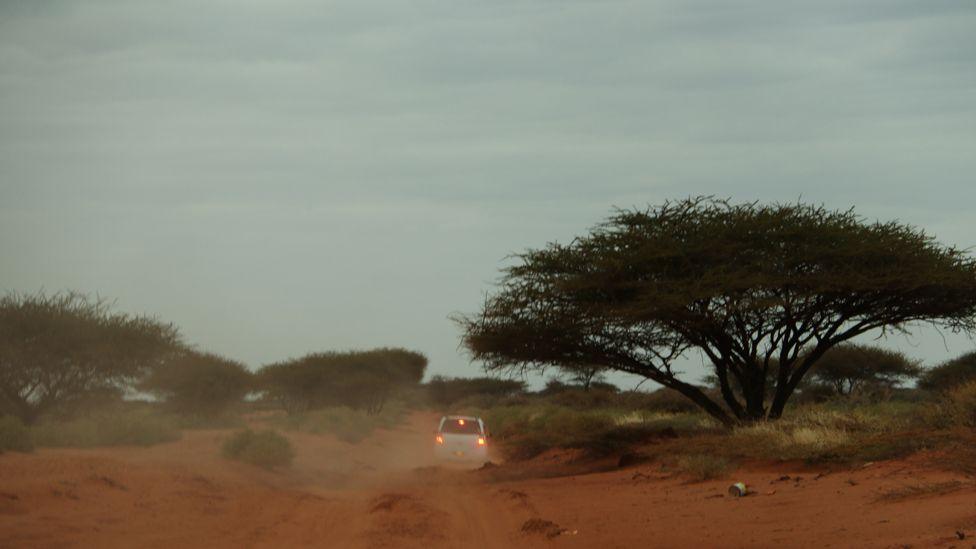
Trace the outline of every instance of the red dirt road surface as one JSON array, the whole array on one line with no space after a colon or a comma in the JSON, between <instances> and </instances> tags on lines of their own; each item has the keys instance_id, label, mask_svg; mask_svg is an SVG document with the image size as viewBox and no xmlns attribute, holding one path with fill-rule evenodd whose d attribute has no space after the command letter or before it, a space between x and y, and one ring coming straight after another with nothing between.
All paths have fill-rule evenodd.
<instances>
[{"instance_id":1,"label":"red dirt road surface","mask_svg":"<svg viewBox=\"0 0 976 549\"><path fill-rule=\"evenodd\" d=\"M220 458L219 447L230 431L187 431L179 442L151 447L86 450L40 450L32 454L0 454L0 547L23 548L225 548L295 547L362 548L496 548L519 547L576 548L696 547L735 548L830 547L885 548L914 547L970 548L976 544L976 484L968 477L931 468L924 456L852 469L794 470L782 466L742 468L725 480L690 483L650 465L585 475L530 478L544 468L504 465L496 469L474 471L442 466L433 460L431 434L436 417L417 413L401 429L382 431L354 446L327 436L288 434L298 451L294 466L285 472L270 472ZM748 483L755 493L745 498L730 498L725 491L733 479Z\"/></svg>"}]
</instances>

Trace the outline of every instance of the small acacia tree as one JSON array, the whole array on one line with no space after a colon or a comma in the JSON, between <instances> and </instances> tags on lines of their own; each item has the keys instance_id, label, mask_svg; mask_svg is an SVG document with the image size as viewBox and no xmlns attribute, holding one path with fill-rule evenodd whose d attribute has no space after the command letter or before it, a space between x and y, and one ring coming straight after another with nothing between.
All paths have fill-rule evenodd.
<instances>
[{"instance_id":1,"label":"small acacia tree","mask_svg":"<svg viewBox=\"0 0 976 549\"><path fill-rule=\"evenodd\" d=\"M869 391L889 391L900 384L916 377L921 372L918 363L909 359L901 353L873 346L845 343L826 351L811 371L810 378L813 383L827 386L837 395L848 396Z\"/></svg>"},{"instance_id":2,"label":"small acacia tree","mask_svg":"<svg viewBox=\"0 0 976 549\"><path fill-rule=\"evenodd\" d=\"M555 244L519 255L478 315L458 317L466 347L491 370L598 364L610 369L641 375L682 393L725 425L779 417L802 379L829 349L858 335L878 330L903 330L912 322L928 322L953 330L972 331L976 325L976 261L957 248L941 246L920 230L897 222L868 223L852 212L800 204L770 205L730 203L706 198L691 198L644 210L617 211L608 221L567 245ZM709 359L723 399L720 404L698 387L679 378L673 361L689 349L696 349Z\"/></svg>"},{"instance_id":3,"label":"small acacia tree","mask_svg":"<svg viewBox=\"0 0 976 549\"><path fill-rule=\"evenodd\" d=\"M259 387L265 391L268 397L282 405L290 413L299 413L307 410L330 406L343 405L373 413L381 411L388 398L399 389L419 385L427 365L427 358L420 353L396 348L382 348L366 351L317 353L265 366L258 371L257 378Z\"/></svg>"},{"instance_id":4,"label":"small acacia tree","mask_svg":"<svg viewBox=\"0 0 976 549\"><path fill-rule=\"evenodd\" d=\"M567 366L562 368L562 374L573 383L579 385L583 390L588 391L592 385L601 383L605 381L603 374L606 368L601 365L589 365Z\"/></svg>"},{"instance_id":5,"label":"small acacia tree","mask_svg":"<svg viewBox=\"0 0 976 549\"><path fill-rule=\"evenodd\" d=\"M61 293L52 295L38 294L8 294L0 300L0 411L17 416L27 424L32 423L42 414L94 394L110 392L126 387L165 361L182 347L176 327L145 316L134 316L112 312L109 303L77 293Z\"/></svg>"},{"instance_id":6,"label":"small acacia tree","mask_svg":"<svg viewBox=\"0 0 976 549\"><path fill-rule=\"evenodd\" d=\"M140 388L164 399L169 406L177 412L211 417L219 415L233 406L241 403L244 397L252 387L252 374L242 363L213 354L194 351L186 351L170 361L154 369L145 380L140 383Z\"/></svg>"}]
</instances>

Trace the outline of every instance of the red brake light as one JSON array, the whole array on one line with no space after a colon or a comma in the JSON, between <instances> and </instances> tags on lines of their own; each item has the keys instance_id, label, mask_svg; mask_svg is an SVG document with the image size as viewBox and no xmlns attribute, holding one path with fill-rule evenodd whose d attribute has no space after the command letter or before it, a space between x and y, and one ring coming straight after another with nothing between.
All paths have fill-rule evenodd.
<instances>
[{"instance_id":1,"label":"red brake light","mask_svg":"<svg viewBox=\"0 0 976 549\"><path fill-rule=\"evenodd\" d=\"M486 445L486 441L484 437L478 437L478 438L477 442L479 446L484 446Z\"/></svg>"},{"instance_id":2,"label":"red brake light","mask_svg":"<svg viewBox=\"0 0 976 549\"><path fill-rule=\"evenodd\" d=\"M465 425L465 420L463 419L459 419L458 422L458 424L462 426Z\"/></svg>"},{"instance_id":3,"label":"red brake light","mask_svg":"<svg viewBox=\"0 0 976 549\"><path fill-rule=\"evenodd\" d=\"M438 444L443 444L444 442L444 440L442 436L441 435L437 435L435 439Z\"/></svg>"}]
</instances>

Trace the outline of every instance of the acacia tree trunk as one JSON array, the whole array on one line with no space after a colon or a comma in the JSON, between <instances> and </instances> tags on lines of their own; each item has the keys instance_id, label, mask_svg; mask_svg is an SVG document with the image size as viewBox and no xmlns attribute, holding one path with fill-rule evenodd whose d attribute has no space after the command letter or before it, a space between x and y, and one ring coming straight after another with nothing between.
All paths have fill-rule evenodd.
<instances>
[{"instance_id":1,"label":"acacia tree trunk","mask_svg":"<svg viewBox=\"0 0 976 549\"><path fill-rule=\"evenodd\" d=\"M789 383L777 383L776 393L775 394L769 409L768 418L771 419L779 419L782 415L785 405L793 391L789 387Z\"/></svg>"},{"instance_id":2,"label":"acacia tree trunk","mask_svg":"<svg viewBox=\"0 0 976 549\"><path fill-rule=\"evenodd\" d=\"M743 376L743 393L746 403L745 418L740 418L750 422L755 422L765 419L766 415L766 410L764 405L765 397L765 379L764 372L755 365L751 365L746 370L746 375Z\"/></svg>"}]
</instances>

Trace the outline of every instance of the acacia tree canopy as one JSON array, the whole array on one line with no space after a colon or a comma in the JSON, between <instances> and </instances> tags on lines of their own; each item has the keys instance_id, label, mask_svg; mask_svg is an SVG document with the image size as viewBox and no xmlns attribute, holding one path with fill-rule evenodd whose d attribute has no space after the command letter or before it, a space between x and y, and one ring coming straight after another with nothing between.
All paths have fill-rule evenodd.
<instances>
[{"instance_id":1,"label":"acacia tree canopy","mask_svg":"<svg viewBox=\"0 0 976 549\"><path fill-rule=\"evenodd\" d=\"M289 413L298 413L310 409L339 405L365 410L369 413L379 412L389 397L397 390L407 387L417 386L423 377L428 361L423 354L399 348L382 348L366 351L315 353L262 367L257 374L258 385L273 399L279 401Z\"/></svg>"},{"instance_id":2,"label":"acacia tree canopy","mask_svg":"<svg viewBox=\"0 0 976 549\"><path fill-rule=\"evenodd\" d=\"M0 300L0 412L16 415L26 423L32 423L43 413L94 393L124 388L150 371L182 348L178 331L173 325L162 323L153 318L112 312L108 302L76 293L60 293L52 295L38 294L8 294Z\"/></svg>"},{"instance_id":3,"label":"acacia tree canopy","mask_svg":"<svg viewBox=\"0 0 976 549\"><path fill-rule=\"evenodd\" d=\"M971 351L941 364L924 372L920 377L919 386L924 389L935 391L948 391L962 384L976 379L976 351Z\"/></svg>"},{"instance_id":4,"label":"acacia tree canopy","mask_svg":"<svg viewBox=\"0 0 976 549\"><path fill-rule=\"evenodd\" d=\"M810 378L816 383L828 386L835 393L841 395L850 395L873 389L890 389L905 381L917 377L921 371L917 362L911 360L901 353L868 345L844 343L830 349L822 356L811 371Z\"/></svg>"},{"instance_id":5,"label":"acacia tree canopy","mask_svg":"<svg viewBox=\"0 0 976 549\"><path fill-rule=\"evenodd\" d=\"M972 331L976 325L976 261L959 249L940 245L921 230L896 222L867 222L853 212L801 204L737 204L701 197L671 202L644 210L620 210L590 232L566 245L556 243L518 255L519 263L507 268L496 292L488 297L480 314L459 317L464 343L488 370L594 364L643 376L684 394L724 424L779 417L801 380L828 349L872 330L906 330L911 323L927 322L952 330ZM681 379L673 368L674 360L690 349L700 350L709 360L721 390L722 402L715 401L699 388ZM767 398L769 378L775 387Z\"/></svg>"},{"instance_id":6,"label":"acacia tree canopy","mask_svg":"<svg viewBox=\"0 0 976 549\"><path fill-rule=\"evenodd\" d=\"M244 397L252 387L252 375L244 364L215 354L188 350L156 368L139 384L139 388L163 398L174 410L187 414L199 414L205 416L216 416L233 406L241 403Z\"/></svg>"}]
</instances>

